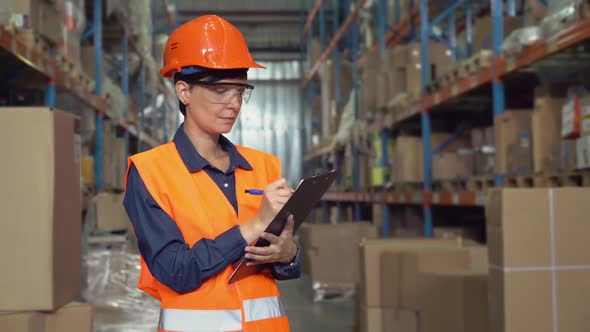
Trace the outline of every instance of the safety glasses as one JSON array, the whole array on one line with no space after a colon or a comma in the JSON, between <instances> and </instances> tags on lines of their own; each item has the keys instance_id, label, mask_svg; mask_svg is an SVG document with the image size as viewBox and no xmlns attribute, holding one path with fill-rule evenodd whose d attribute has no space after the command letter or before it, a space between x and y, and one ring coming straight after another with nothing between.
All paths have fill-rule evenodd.
<instances>
[{"instance_id":1,"label":"safety glasses","mask_svg":"<svg viewBox=\"0 0 590 332\"><path fill-rule=\"evenodd\" d=\"M212 103L223 104L227 104L231 103L234 97L237 97L239 102L248 103L251 97L254 87L252 85L244 83L235 83L211 81L195 81L190 84L200 85L206 87L210 91L211 101Z\"/></svg>"}]
</instances>

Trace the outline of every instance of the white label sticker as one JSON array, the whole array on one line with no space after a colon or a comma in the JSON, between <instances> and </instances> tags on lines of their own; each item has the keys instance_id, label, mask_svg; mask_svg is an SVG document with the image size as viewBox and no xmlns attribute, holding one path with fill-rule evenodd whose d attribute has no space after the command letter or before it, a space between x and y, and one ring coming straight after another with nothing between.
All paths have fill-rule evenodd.
<instances>
[{"instance_id":1,"label":"white label sticker","mask_svg":"<svg viewBox=\"0 0 590 332\"><path fill-rule=\"evenodd\" d=\"M457 193L453 193L452 196L452 202L454 205L458 205L459 203L459 194Z\"/></svg>"},{"instance_id":2,"label":"white label sticker","mask_svg":"<svg viewBox=\"0 0 590 332\"><path fill-rule=\"evenodd\" d=\"M433 193L432 198L432 203L435 204L439 204L440 202L440 198L438 193Z\"/></svg>"}]
</instances>

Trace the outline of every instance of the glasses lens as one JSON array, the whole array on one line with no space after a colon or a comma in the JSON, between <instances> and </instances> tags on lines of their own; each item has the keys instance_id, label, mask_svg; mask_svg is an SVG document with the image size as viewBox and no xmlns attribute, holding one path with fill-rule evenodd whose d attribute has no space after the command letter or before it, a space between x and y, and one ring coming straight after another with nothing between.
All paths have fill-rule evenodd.
<instances>
[{"instance_id":1,"label":"glasses lens","mask_svg":"<svg viewBox=\"0 0 590 332\"><path fill-rule=\"evenodd\" d=\"M237 99L241 105L242 102L247 103L252 95L253 86L248 85L244 84L211 84L207 83L209 84L204 84L210 92L211 100L209 100L213 103L224 104L228 104L234 102L234 98L238 98Z\"/></svg>"}]
</instances>

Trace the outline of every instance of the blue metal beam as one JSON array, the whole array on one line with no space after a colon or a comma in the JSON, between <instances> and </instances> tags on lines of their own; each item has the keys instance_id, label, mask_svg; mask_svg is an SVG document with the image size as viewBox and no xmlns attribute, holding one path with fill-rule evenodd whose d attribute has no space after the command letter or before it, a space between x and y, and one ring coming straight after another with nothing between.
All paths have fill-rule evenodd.
<instances>
[{"instance_id":1,"label":"blue metal beam","mask_svg":"<svg viewBox=\"0 0 590 332\"><path fill-rule=\"evenodd\" d=\"M353 25L353 78L354 94L354 115L357 122L360 118L360 105L359 101L360 93L360 76L358 62L359 64L360 48L360 17L356 15ZM358 146L353 146L353 161L354 169L353 176L354 190L359 193L360 189L360 150ZM359 202L357 202L354 207L355 211L355 222L361 222L361 207Z\"/></svg>"},{"instance_id":2,"label":"blue metal beam","mask_svg":"<svg viewBox=\"0 0 590 332\"><path fill-rule=\"evenodd\" d=\"M94 29L93 27L94 34L93 39L94 43L95 61L95 94L98 96L102 96L103 92L102 87L103 70L102 55L103 51L102 40L102 0L94 0L94 6L93 10L94 14L93 21ZM103 169L103 115L101 111L96 113L95 136L95 154L94 158L95 176L95 186L97 191L100 191L104 189Z\"/></svg>"},{"instance_id":3,"label":"blue metal beam","mask_svg":"<svg viewBox=\"0 0 590 332\"><path fill-rule=\"evenodd\" d=\"M430 77L429 44L429 38L431 30L431 26L428 19L428 0L420 0L421 41L421 56L422 90L424 90L429 81ZM423 187L425 192L430 191L431 173L431 159L432 157L430 144L431 140L431 131L430 118L428 113L424 109L421 115L421 126L423 149L423 156L424 180ZM425 205L424 209L425 237L432 237L433 233L433 229L432 212L430 206Z\"/></svg>"},{"instance_id":4,"label":"blue metal beam","mask_svg":"<svg viewBox=\"0 0 590 332\"><path fill-rule=\"evenodd\" d=\"M493 52L494 58L500 55L503 36L503 0L492 0L492 16L493 38ZM494 118L504 113L505 101L504 87L498 76L495 60L492 62L493 80L492 87ZM500 186L504 184L504 175L496 174L495 179L496 185Z\"/></svg>"},{"instance_id":5,"label":"blue metal beam","mask_svg":"<svg viewBox=\"0 0 590 332\"><path fill-rule=\"evenodd\" d=\"M336 43L332 54L333 56L334 67L335 101L336 109L339 110L341 106L342 101L342 97L340 94L340 67L341 63L340 58L339 43ZM333 25L332 23L333 30L333 34L336 34L340 27L339 6L340 0L333 0Z\"/></svg>"},{"instance_id":6,"label":"blue metal beam","mask_svg":"<svg viewBox=\"0 0 590 332\"><path fill-rule=\"evenodd\" d=\"M464 4L464 3L469 0L458 0L458 1L447 7L444 11L431 21L430 22L430 26L437 26L441 24L449 15L453 14L458 7ZM421 2L421 7L423 3L424 2ZM428 10L428 7L425 9ZM422 10L422 6L420 9Z\"/></svg>"}]
</instances>

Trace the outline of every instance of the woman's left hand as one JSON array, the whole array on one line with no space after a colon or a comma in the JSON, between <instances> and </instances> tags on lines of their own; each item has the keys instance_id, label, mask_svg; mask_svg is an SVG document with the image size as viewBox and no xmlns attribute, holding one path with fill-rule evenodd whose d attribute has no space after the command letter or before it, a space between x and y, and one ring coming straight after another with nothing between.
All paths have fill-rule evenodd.
<instances>
[{"instance_id":1,"label":"woman's left hand","mask_svg":"<svg viewBox=\"0 0 590 332\"><path fill-rule=\"evenodd\" d=\"M292 261L297 252L297 246L293 238L294 221L293 216L289 216L286 224L279 237L269 233L262 233L260 237L270 242L270 246L266 247L261 247L249 246L245 248L246 253L245 258L249 260L248 265L253 265L273 263L288 263Z\"/></svg>"}]
</instances>

